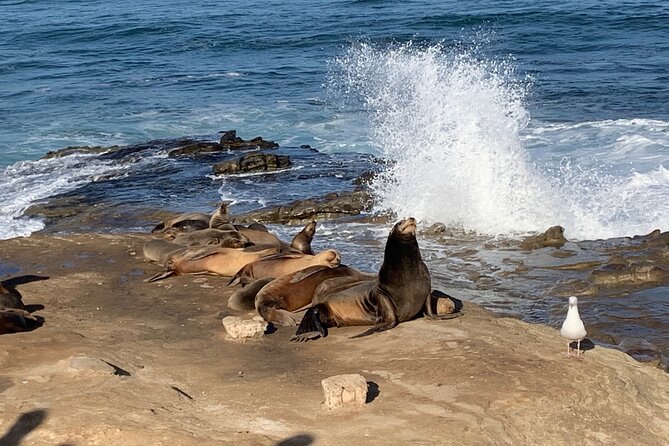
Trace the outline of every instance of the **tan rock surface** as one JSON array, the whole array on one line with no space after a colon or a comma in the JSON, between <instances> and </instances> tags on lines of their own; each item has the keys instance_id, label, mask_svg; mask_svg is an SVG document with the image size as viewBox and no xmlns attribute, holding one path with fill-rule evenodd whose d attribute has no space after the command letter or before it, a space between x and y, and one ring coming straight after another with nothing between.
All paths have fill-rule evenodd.
<instances>
[{"instance_id":1,"label":"tan rock surface","mask_svg":"<svg viewBox=\"0 0 669 446\"><path fill-rule=\"evenodd\" d=\"M565 358L565 344L556 329L495 316L465 301L464 317L438 322L419 319L366 338L350 339L360 328L331 329L328 338L300 345L288 342L294 330L282 327L263 338L240 343L225 342L221 318L236 313L225 307L231 292L224 278L209 276L173 277L155 284L141 281L162 268L143 262L141 251L146 235L82 235L58 237L36 236L0 242L0 264L4 271L21 270L1 279L25 275L48 276L48 280L30 281L17 286L26 305L43 305L44 326L31 332L0 336L0 444L17 445L339 445L354 444L471 445L570 444L663 445L669 438L669 376L660 370L634 361L623 353L597 346L578 358ZM324 413L320 381L328 376L358 372L378 386L378 394L369 404L349 412Z\"/></svg>"}]
</instances>

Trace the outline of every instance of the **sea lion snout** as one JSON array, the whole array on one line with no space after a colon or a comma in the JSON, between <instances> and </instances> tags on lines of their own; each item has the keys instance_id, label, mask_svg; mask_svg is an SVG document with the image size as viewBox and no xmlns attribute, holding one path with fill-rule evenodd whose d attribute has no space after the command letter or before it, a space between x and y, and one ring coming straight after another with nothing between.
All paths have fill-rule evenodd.
<instances>
[{"instance_id":1,"label":"sea lion snout","mask_svg":"<svg viewBox=\"0 0 669 446\"><path fill-rule=\"evenodd\" d=\"M397 228L401 234L415 234L416 230L416 219L412 217L409 217L397 223Z\"/></svg>"},{"instance_id":2,"label":"sea lion snout","mask_svg":"<svg viewBox=\"0 0 669 446\"><path fill-rule=\"evenodd\" d=\"M340 254L336 251L334 250L328 250L327 253L328 253L327 258L328 262L330 262L331 266L334 267L339 266L341 262L341 258Z\"/></svg>"}]
</instances>

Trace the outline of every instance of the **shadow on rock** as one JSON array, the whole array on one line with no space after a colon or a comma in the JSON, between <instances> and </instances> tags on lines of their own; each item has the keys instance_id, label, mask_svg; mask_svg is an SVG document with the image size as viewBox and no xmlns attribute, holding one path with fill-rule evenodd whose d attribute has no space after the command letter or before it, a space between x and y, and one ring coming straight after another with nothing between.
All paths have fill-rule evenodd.
<instances>
[{"instance_id":1,"label":"shadow on rock","mask_svg":"<svg viewBox=\"0 0 669 446\"><path fill-rule=\"evenodd\" d=\"M0 437L0 445L5 446L17 446L21 444L23 438L38 427L47 418L47 411L43 409L39 409L22 414L11 428L6 432L4 436Z\"/></svg>"},{"instance_id":2,"label":"shadow on rock","mask_svg":"<svg viewBox=\"0 0 669 446\"><path fill-rule=\"evenodd\" d=\"M307 446L313 444L315 437L309 434L299 434L280 441L275 444L275 446Z\"/></svg>"}]
</instances>

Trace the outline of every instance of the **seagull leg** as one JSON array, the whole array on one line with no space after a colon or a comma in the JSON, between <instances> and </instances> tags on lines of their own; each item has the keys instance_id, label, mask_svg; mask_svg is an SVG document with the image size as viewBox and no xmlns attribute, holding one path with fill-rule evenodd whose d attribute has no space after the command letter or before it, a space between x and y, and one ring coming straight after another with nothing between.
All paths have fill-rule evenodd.
<instances>
[{"instance_id":1,"label":"seagull leg","mask_svg":"<svg viewBox=\"0 0 669 446\"><path fill-rule=\"evenodd\" d=\"M568 340L567 347L568 347L567 350L567 355L565 356L569 357L570 355L571 348L570 347L570 343Z\"/></svg>"},{"instance_id":2,"label":"seagull leg","mask_svg":"<svg viewBox=\"0 0 669 446\"><path fill-rule=\"evenodd\" d=\"M580 351L580 342L582 341L578 340L577 343L577 356L580 356L581 352Z\"/></svg>"}]
</instances>

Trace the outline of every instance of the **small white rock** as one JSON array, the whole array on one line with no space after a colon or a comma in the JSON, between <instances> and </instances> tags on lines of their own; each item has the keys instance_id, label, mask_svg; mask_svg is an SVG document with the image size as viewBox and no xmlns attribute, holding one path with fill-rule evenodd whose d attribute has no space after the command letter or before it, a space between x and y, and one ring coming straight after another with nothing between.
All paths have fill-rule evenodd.
<instances>
[{"instance_id":1,"label":"small white rock","mask_svg":"<svg viewBox=\"0 0 669 446\"><path fill-rule=\"evenodd\" d=\"M325 400L323 404L325 409L331 410L347 406L361 406L365 404L367 397L368 386L367 381L364 377L358 374L345 374L330 377L322 380L321 384L324 391Z\"/></svg>"},{"instance_id":2,"label":"small white rock","mask_svg":"<svg viewBox=\"0 0 669 446\"><path fill-rule=\"evenodd\" d=\"M264 333L268 325L266 321L248 320L244 320L240 317L234 316L226 316L222 321L224 327L229 336L234 339L244 338L261 337Z\"/></svg>"}]
</instances>

